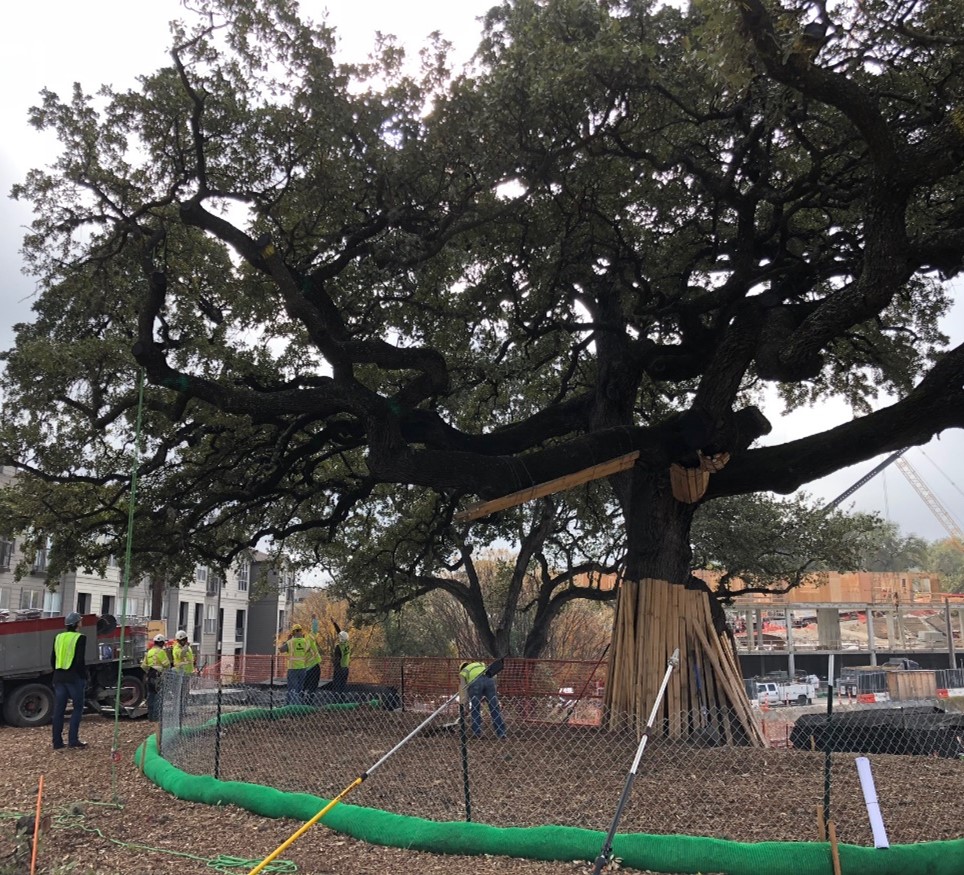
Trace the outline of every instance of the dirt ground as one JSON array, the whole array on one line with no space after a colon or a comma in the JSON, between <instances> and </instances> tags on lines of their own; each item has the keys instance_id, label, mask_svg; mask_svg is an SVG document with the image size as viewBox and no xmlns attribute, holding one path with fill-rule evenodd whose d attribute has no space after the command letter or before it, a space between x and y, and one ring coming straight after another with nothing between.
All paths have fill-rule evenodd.
<instances>
[{"instance_id":1,"label":"dirt ground","mask_svg":"<svg viewBox=\"0 0 964 875\"><path fill-rule=\"evenodd\" d=\"M247 872L302 826L299 822L263 818L233 807L216 807L177 800L148 781L133 764L135 749L156 726L144 720L119 722L116 743L120 762L112 763L115 734L113 721L85 714L81 736L89 745L88 749L52 751L48 729L19 729L0 725L0 783L4 801L0 809L0 875L25 875L30 872L29 841L40 779L43 775L42 813L36 872L40 875L128 875L132 873L192 875ZM285 851L267 872L350 875L470 872L477 875L582 875L591 869L585 862L547 863L501 857L462 857L437 855L370 845L335 833L318 824Z\"/></svg>"},{"instance_id":2,"label":"dirt ground","mask_svg":"<svg viewBox=\"0 0 964 875\"><path fill-rule=\"evenodd\" d=\"M39 778L44 779L37 873L48 875L246 873L302 825L293 821L267 819L230 806L214 807L177 800L145 779L133 762L136 748L157 726L144 720L118 722L86 714L81 735L89 744L88 749L52 751L48 729L25 730L0 725L0 772L5 803L0 811L0 875L29 873L29 821L36 805ZM619 831L710 835L744 841L816 839L814 802L821 797L823 756L800 751L663 747L656 742L648 750ZM546 733L477 742L472 747L474 820L493 824L564 823L605 831L610 824L635 744L604 746L584 732L567 737ZM219 743L221 777L310 792L329 799L345 786L343 775L355 776L405 734L407 715L396 715L384 725L383 739L370 725L363 734L345 717L344 733L329 717L323 727L295 720L266 724L260 737L255 727L224 732ZM583 861L548 863L502 857L443 856L365 844L316 825L266 870L271 873L336 873L340 875L471 872L475 875L587 875L592 867ZM874 766L881 801L893 843L962 837L964 762L935 758L875 757ZM461 770L451 765L458 739L438 736L414 739L400 759L361 787L353 803L442 820L461 819ZM870 833L851 758L834 763L834 809L843 841L868 845ZM193 756L203 765L209 740L201 735L193 747L169 751L177 765L188 768ZM319 776L313 786L298 786L307 773Z\"/></svg>"}]
</instances>

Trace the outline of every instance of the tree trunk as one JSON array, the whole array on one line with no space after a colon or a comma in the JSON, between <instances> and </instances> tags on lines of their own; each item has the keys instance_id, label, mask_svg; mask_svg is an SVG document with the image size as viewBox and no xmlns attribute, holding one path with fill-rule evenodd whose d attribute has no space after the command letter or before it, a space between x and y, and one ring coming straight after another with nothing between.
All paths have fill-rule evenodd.
<instances>
[{"instance_id":1,"label":"tree trunk","mask_svg":"<svg viewBox=\"0 0 964 875\"><path fill-rule=\"evenodd\" d=\"M150 579L151 608L150 617L153 621L162 619L164 598L167 587L167 579L166 575L152 575Z\"/></svg>"},{"instance_id":2,"label":"tree trunk","mask_svg":"<svg viewBox=\"0 0 964 875\"><path fill-rule=\"evenodd\" d=\"M673 737L694 737L705 741L766 745L746 697L735 647L722 620L722 612L705 586L690 575L689 533L694 507L677 501L670 491L668 474L657 476L637 471L633 473L632 495L626 515L628 551L626 572L618 595L606 697L611 727L629 718L641 732L652 710L670 659L678 650L678 663L670 677L653 731Z\"/></svg>"}]
</instances>

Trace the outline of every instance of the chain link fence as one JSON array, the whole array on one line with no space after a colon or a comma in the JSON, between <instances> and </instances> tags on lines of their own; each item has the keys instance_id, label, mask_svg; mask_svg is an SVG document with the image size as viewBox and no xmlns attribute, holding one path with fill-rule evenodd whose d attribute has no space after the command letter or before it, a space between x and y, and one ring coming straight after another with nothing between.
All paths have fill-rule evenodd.
<instances>
[{"instance_id":1,"label":"chain link fence","mask_svg":"<svg viewBox=\"0 0 964 875\"><path fill-rule=\"evenodd\" d=\"M221 672L190 678L167 673L158 735L160 755L185 772L332 798L391 751L439 708L440 714L388 758L352 795L353 804L434 820L467 820L501 826L563 825L606 830L640 741L637 725L609 719L604 707L605 663L509 660L497 679L500 706L509 734L498 739L485 703L481 703L482 738L473 738L469 712L457 699L458 661L439 659L354 659L348 689L334 693L324 681L300 703L289 704L282 660L248 657L221 665ZM905 704L838 701L828 719L825 698L805 707L774 706L757 713L769 747L731 746L710 735L672 740L656 725L620 823L620 832L707 836L743 841L815 841L819 837L818 806L826 806L841 842L867 845L872 835L855 761L869 756L889 840L894 844L960 838L964 833L964 700L951 698Z\"/></svg>"}]
</instances>

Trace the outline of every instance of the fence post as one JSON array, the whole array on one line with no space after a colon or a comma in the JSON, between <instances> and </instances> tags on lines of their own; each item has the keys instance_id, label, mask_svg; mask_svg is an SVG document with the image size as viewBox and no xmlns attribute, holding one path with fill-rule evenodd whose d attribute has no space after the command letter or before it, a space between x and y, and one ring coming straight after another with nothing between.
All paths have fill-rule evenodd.
<instances>
[{"instance_id":1,"label":"fence post","mask_svg":"<svg viewBox=\"0 0 964 875\"><path fill-rule=\"evenodd\" d=\"M834 655L830 653L828 671L828 690L827 711L826 732L824 736L824 790L823 809L824 823L829 824L831 817L831 774L832 728L833 699L834 687Z\"/></svg>"},{"instance_id":2,"label":"fence post","mask_svg":"<svg viewBox=\"0 0 964 875\"><path fill-rule=\"evenodd\" d=\"M222 676L219 668L217 680L216 711L215 732L214 773L213 778L220 779L220 747L222 727L222 709L223 693Z\"/></svg>"},{"instance_id":3,"label":"fence post","mask_svg":"<svg viewBox=\"0 0 964 875\"><path fill-rule=\"evenodd\" d=\"M467 740L465 713L465 704L460 700L459 705L459 726L464 795L465 805L465 817L467 822L471 822L471 801L468 763Z\"/></svg>"}]
</instances>

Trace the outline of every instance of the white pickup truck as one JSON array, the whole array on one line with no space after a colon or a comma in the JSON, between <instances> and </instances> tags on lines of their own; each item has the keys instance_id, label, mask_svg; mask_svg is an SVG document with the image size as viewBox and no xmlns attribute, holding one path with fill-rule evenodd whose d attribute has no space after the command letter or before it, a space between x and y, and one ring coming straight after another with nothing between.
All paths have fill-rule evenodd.
<instances>
[{"instance_id":1,"label":"white pickup truck","mask_svg":"<svg viewBox=\"0 0 964 875\"><path fill-rule=\"evenodd\" d=\"M756 694L755 698L757 705L794 704L803 705L812 703L816 695L816 686L809 682L767 682L761 681L755 683Z\"/></svg>"}]
</instances>

